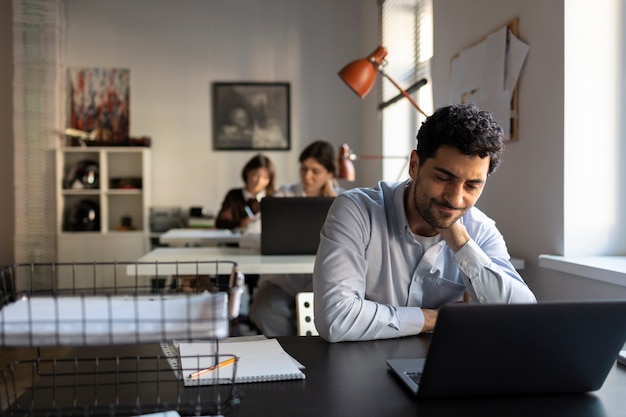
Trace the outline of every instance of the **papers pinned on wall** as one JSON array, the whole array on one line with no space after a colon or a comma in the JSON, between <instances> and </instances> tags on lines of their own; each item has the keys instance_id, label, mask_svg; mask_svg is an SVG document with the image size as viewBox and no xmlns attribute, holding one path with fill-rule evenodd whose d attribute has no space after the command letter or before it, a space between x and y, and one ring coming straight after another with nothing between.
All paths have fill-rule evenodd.
<instances>
[{"instance_id":1,"label":"papers pinned on wall","mask_svg":"<svg viewBox=\"0 0 626 417\"><path fill-rule=\"evenodd\" d=\"M507 140L517 140L517 127L518 123L517 104L517 85L520 74L529 51L529 45L520 40L517 36L517 18L505 26L490 34L478 43L465 49L454 56L451 63L452 72L451 95L451 102L464 103L474 102L480 108L491 112L498 123L502 126Z\"/></svg>"}]
</instances>

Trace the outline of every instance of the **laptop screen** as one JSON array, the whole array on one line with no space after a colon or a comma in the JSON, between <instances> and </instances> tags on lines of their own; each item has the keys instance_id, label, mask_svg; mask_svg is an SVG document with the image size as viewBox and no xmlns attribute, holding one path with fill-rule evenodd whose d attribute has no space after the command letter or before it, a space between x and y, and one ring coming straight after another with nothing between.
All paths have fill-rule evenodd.
<instances>
[{"instance_id":1,"label":"laptop screen","mask_svg":"<svg viewBox=\"0 0 626 417\"><path fill-rule=\"evenodd\" d=\"M604 381L626 339L626 301L580 301L576 302L546 302L535 304L458 304L446 306L440 309L434 334L426 358L416 358L414 366L410 364L411 359L388 360L388 364L419 397L440 397L553 394L586 392L598 389ZM423 372L417 388L404 377L408 371Z\"/></svg>"},{"instance_id":2,"label":"laptop screen","mask_svg":"<svg viewBox=\"0 0 626 417\"><path fill-rule=\"evenodd\" d=\"M333 197L269 197L261 200L261 255L307 255L316 254L319 243L319 234L331 204L335 201Z\"/></svg>"}]
</instances>

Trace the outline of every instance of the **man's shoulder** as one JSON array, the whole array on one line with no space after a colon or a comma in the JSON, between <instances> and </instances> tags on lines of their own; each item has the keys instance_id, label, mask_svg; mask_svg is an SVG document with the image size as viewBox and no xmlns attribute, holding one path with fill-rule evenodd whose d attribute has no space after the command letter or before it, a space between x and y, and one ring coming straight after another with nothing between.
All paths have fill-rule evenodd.
<instances>
[{"instance_id":1,"label":"man's shoulder","mask_svg":"<svg viewBox=\"0 0 626 417\"><path fill-rule=\"evenodd\" d=\"M403 184L403 183L379 181L375 186L367 187L356 187L345 191L339 196L345 196L355 201L372 202L370 203L383 202L393 200L394 192L397 188Z\"/></svg>"},{"instance_id":2,"label":"man's shoulder","mask_svg":"<svg viewBox=\"0 0 626 417\"><path fill-rule=\"evenodd\" d=\"M398 200L396 197L398 187L404 188L402 183L381 182L375 186L369 187L357 187L347 190L336 197L337 201L333 204L335 213L341 212L354 214L359 213L364 217L369 218L386 219L390 213L395 213L397 210L396 205Z\"/></svg>"}]
</instances>

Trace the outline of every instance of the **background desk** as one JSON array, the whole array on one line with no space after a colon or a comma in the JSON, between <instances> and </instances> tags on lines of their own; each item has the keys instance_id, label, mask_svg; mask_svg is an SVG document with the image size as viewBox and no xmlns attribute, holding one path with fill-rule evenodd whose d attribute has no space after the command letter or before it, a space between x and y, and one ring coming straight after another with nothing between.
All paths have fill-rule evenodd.
<instances>
[{"instance_id":1,"label":"background desk","mask_svg":"<svg viewBox=\"0 0 626 417\"><path fill-rule=\"evenodd\" d=\"M626 368L615 365L600 391L588 394L557 396L440 400L417 400L388 370L385 361L390 358L404 358L425 356L430 342L430 335L376 341L329 344L317 337L283 337L277 338L285 350L306 366L306 380L266 382L236 385L242 402L226 415L249 416L356 416L439 416L522 417L597 416L623 416L626 409ZM157 344L95 348L74 348L69 357L156 355L162 354ZM183 384L163 384L159 395L166 401L176 396L178 390L186 394ZM87 389L80 399L81 403L93 403L93 392ZM147 387L139 392L145 399L156 394ZM226 344L221 344L221 351L226 352ZM42 355L46 355L47 349L42 349ZM38 396L37 401L46 399Z\"/></svg>"},{"instance_id":2,"label":"background desk","mask_svg":"<svg viewBox=\"0 0 626 417\"><path fill-rule=\"evenodd\" d=\"M250 249L230 247L208 247L186 248L157 248L136 260L137 265L128 265L127 270L128 276L144 275L163 276L189 274L209 274L216 273L215 265L190 264L194 262L219 261L232 261L237 263L241 271L245 274L312 274L316 255L260 255L258 249ZM219 266L219 274L229 274L231 265L225 263ZM513 258L512 262L514 267L519 270L524 269L524 261ZM156 268L155 263L164 263ZM176 261L182 264L175 265Z\"/></svg>"},{"instance_id":3,"label":"background desk","mask_svg":"<svg viewBox=\"0 0 626 417\"><path fill-rule=\"evenodd\" d=\"M137 264L127 266L127 274L131 276L139 275L162 276L173 275L216 274L216 266L211 264L194 263L196 262L217 261L232 261L237 263L240 270L245 274L312 274L316 255L260 255L258 249L249 249L225 247L202 247L200 248L160 248L153 250L137 260ZM229 274L232 267L230 263L219 264L217 274Z\"/></svg>"},{"instance_id":4,"label":"background desk","mask_svg":"<svg viewBox=\"0 0 626 417\"><path fill-rule=\"evenodd\" d=\"M159 243L173 247L215 246L222 244L231 244L238 243L242 235L240 232L236 232L226 229L171 229L159 236Z\"/></svg>"}]
</instances>

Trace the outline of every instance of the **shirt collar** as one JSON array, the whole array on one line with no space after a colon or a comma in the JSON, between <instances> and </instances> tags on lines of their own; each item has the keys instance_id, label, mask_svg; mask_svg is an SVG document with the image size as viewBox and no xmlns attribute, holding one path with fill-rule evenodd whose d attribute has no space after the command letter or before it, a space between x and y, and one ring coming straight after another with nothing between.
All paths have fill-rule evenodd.
<instances>
[{"instance_id":1,"label":"shirt collar","mask_svg":"<svg viewBox=\"0 0 626 417\"><path fill-rule=\"evenodd\" d=\"M405 198L405 193L410 184L412 180L410 178L405 181L398 184L394 191L393 198L394 210L396 217L396 225L398 233L401 234L406 233L407 231L412 233L408 223L408 219L404 204Z\"/></svg>"},{"instance_id":2,"label":"shirt collar","mask_svg":"<svg viewBox=\"0 0 626 417\"><path fill-rule=\"evenodd\" d=\"M266 193L265 189L255 195L251 193L244 188L243 191L244 200L247 200L254 199L258 201L265 197Z\"/></svg>"}]
</instances>

